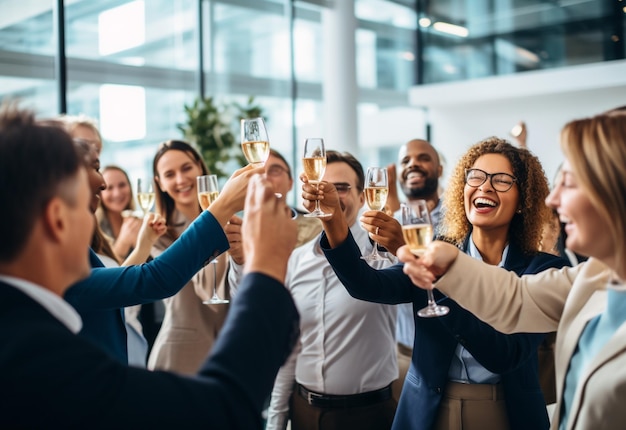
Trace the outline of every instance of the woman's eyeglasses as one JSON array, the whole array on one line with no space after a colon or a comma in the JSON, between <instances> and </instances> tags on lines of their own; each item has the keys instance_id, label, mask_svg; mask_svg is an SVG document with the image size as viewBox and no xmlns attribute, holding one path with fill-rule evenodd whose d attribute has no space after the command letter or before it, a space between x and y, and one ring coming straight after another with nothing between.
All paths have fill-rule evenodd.
<instances>
[{"instance_id":1,"label":"woman's eyeglasses","mask_svg":"<svg viewBox=\"0 0 626 430\"><path fill-rule=\"evenodd\" d=\"M465 170L465 182L468 186L476 188L484 184L489 179L492 187L499 192L505 192L511 189L512 187L517 181L515 177L506 173L496 173L490 174L480 169L473 168Z\"/></svg>"}]
</instances>

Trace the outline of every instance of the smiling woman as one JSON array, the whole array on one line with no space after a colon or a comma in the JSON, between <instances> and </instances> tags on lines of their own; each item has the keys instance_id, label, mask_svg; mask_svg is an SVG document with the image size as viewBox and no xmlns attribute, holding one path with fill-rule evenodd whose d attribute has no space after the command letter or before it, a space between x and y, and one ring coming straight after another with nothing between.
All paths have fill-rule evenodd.
<instances>
[{"instance_id":1,"label":"smiling woman","mask_svg":"<svg viewBox=\"0 0 626 430\"><path fill-rule=\"evenodd\" d=\"M559 329L555 351L557 399L552 428L585 428L622 429L626 416L624 407L626 379L623 369L626 362L626 271L626 247L624 240L626 229L626 112L620 108L593 117L576 120L565 125L561 133L561 147L565 156L561 174L554 189L546 200L547 205L558 212L561 221L566 223L567 246L573 250L590 256L589 260L572 268L545 271L532 276L517 278L468 258L449 245L441 242L433 243L422 259L416 260L407 249L399 249L398 256L405 262L404 271L416 285L430 289L434 275L440 277L434 286L503 333L533 333Z\"/></svg>"},{"instance_id":2,"label":"smiling woman","mask_svg":"<svg viewBox=\"0 0 626 430\"><path fill-rule=\"evenodd\" d=\"M126 172L120 167L111 165L102 169L102 174L106 183L106 188L102 190L100 206L96 212L96 215L99 225L103 232L113 239L113 248L117 255L123 258L129 255L136 242L141 224L141 219L134 216L132 212L135 208L133 196L129 178Z\"/></svg>"},{"instance_id":3,"label":"smiling woman","mask_svg":"<svg viewBox=\"0 0 626 430\"><path fill-rule=\"evenodd\" d=\"M213 344L225 320L229 304L204 305L202 301L207 301L212 297L215 283L220 297L229 298L225 280L227 270L228 254L224 253L217 258L217 263L205 265L177 294L164 300L165 312L163 322L148 360L148 368L153 369L168 370L189 374L195 373ZM166 219L168 230L153 246L152 255L156 257L170 247L187 228L201 213L197 192L197 177L210 173L197 151L186 142L177 140L169 140L161 144L153 160L153 175L155 179L156 208Z\"/></svg>"},{"instance_id":4,"label":"smiling woman","mask_svg":"<svg viewBox=\"0 0 626 430\"><path fill-rule=\"evenodd\" d=\"M541 164L537 157L525 149L516 147L502 139L491 137L471 147L460 159L449 181L443 205L446 209L445 220L440 228L442 235L446 240L458 245L462 244L470 232L477 233L476 222L491 228L501 220L499 224L502 229L501 242L505 244L510 240L515 241L525 253L533 253L540 249L540 244L544 222L550 219L551 211L543 202L549 192L549 186ZM499 173L505 173L504 180L495 175ZM508 212L504 217L503 212Z\"/></svg>"}]
</instances>

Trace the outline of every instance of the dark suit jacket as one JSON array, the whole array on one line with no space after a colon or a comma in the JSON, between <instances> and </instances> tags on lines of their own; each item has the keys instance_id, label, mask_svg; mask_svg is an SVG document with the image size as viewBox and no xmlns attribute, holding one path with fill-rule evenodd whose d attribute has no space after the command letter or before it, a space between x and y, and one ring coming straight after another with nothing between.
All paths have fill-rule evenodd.
<instances>
[{"instance_id":1,"label":"dark suit jacket","mask_svg":"<svg viewBox=\"0 0 626 430\"><path fill-rule=\"evenodd\" d=\"M299 317L291 296L280 282L260 274L249 274L242 282L238 295L232 304L225 326L209 357L195 378L185 377L163 372L154 372L122 365L83 338L73 334L36 301L10 285L0 283L0 385L4 394L0 407L0 428L169 428L260 429L262 425L261 413L264 401L270 393L277 372L291 351L298 334Z\"/></svg>"},{"instance_id":2,"label":"dark suit jacket","mask_svg":"<svg viewBox=\"0 0 626 430\"><path fill-rule=\"evenodd\" d=\"M79 313L83 321L83 328L80 334L123 363L128 363L127 338L122 309L127 306L148 303L175 295L205 263L229 249L228 241L221 226L209 211L204 211L176 241L159 257L143 265L115 268L105 268L95 253L90 250L90 260L93 269L90 276L71 287L65 294L65 298Z\"/></svg>"},{"instance_id":3,"label":"dark suit jacket","mask_svg":"<svg viewBox=\"0 0 626 430\"><path fill-rule=\"evenodd\" d=\"M416 327L412 362L406 378L393 425L395 429L427 430L432 428L448 377L448 372L457 344L461 343L483 366L492 372L500 374L504 388L508 417L512 429L547 429L549 425L545 404L538 382L537 349L545 334L502 334L483 322L452 300L435 291L437 301L450 308L449 315L437 318L421 318L416 316L416 311L427 304L426 291L413 286L409 278L403 273L401 263L382 270L375 270L358 257L360 252L351 235L338 247L331 249L324 234L321 240L322 248L337 275L353 297L374 302L392 304L412 302ZM567 264L566 260L543 253L526 257L515 244L510 244L504 267L519 274L540 272L550 267L561 267ZM472 293L470 284L467 292Z\"/></svg>"}]
</instances>

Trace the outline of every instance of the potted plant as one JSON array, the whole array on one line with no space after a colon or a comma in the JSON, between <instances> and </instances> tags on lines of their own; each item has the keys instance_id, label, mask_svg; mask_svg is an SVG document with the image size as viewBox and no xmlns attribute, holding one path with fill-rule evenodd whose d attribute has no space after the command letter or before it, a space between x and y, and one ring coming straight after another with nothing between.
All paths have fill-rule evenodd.
<instances>
[{"instance_id":1,"label":"potted plant","mask_svg":"<svg viewBox=\"0 0 626 430\"><path fill-rule=\"evenodd\" d=\"M262 108L254 102L254 97L250 96L245 106L237 103L217 102L214 97L198 98L190 105L184 105L186 117L185 122L177 126L183 134L185 140L195 145L199 151L211 173L216 175L220 178L230 176L225 166L234 160L238 166L243 166L247 163L239 147L239 123L241 119L262 116Z\"/></svg>"}]
</instances>

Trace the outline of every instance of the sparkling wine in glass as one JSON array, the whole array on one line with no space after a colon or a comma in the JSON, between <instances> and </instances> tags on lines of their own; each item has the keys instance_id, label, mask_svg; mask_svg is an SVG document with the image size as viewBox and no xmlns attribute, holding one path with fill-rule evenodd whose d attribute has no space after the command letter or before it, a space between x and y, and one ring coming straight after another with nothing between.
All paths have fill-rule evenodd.
<instances>
[{"instance_id":1,"label":"sparkling wine in glass","mask_svg":"<svg viewBox=\"0 0 626 430\"><path fill-rule=\"evenodd\" d=\"M197 177L197 190L199 203L203 210L206 210L217 198L219 194L219 188L217 175L204 175ZM224 304L229 303L229 300L220 298L217 291L218 287L217 282L217 269L218 259L216 258L211 261L213 276L213 296L208 300L203 301L203 304Z\"/></svg>"},{"instance_id":2,"label":"sparkling wine in glass","mask_svg":"<svg viewBox=\"0 0 626 430\"><path fill-rule=\"evenodd\" d=\"M374 210L379 211L383 209L386 203L388 192L388 177L386 168L376 167L369 167L365 179L365 188L364 188L367 204L370 210ZM374 242L373 245L372 252L368 255L360 257L367 261L376 261L387 260L387 258L380 254L376 242Z\"/></svg>"},{"instance_id":3,"label":"sparkling wine in glass","mask_svg":"<svg viewBox=\"0 0 626 430\"><path fill-rule=\"evenodd\" d=\"M402 205L402 230L404 239L413 254L417 256L423 255L427 247L431 242L433 238L433 229L426 200L415 200ZM427 289L428 305L417 312L417 316L429 318L446 315L449 311L449 307L438 305L435 300L432 289Z\"/></svg>"},{"instance_id":4,"label":"sparkling wine in glass","mask_svg":"<svg viewBox=\"0 0 626 430\"><path fill-rule=\"evenodd\" d=\"M143 212L144 217L148 213L149 209L153 206L155 199L155 194L152 179L148 179L138 178L137 183L136 194L138 203Z\"/></svg>"},{"instance_id":5,"label":"sparkling wine in glass","mask_svg":"<svg viewBox=\"0 0 626 430\"><path fill-rule=\"evenodd\" d=\"M199 203L203 210L205 210L209 207L211 203L216 200L219 194L219 188L217 175L205 175L197 177L197 187L198 199Z\"/></svg>"},{"instance_id":6,"label":"sparkling wine in glass","mask_svg":"<svg viewBox=\"0 0 626 430\"><path fill-rule=\"evenodd\" d=\"M302 160L304 170L309 182L316 185L316 187L319 191L319 184L324 175L326 167L326 153L323 138L307 138L305 142L304 152ZM314 211L304 215L304 217L316 217L321 218L330 216L331 214L326 213L321 210L319 200L316 199Z\"/></svg>"},{"instance_id":7,"label":"sparkling wine in glass","mask_svg":"<svg viewBox=\"0 0 626 430\"><path fill-rule=\"evenodd\" d=\"M242 150L249 163L255 165L263 165L269 156L269 152L270 148L269 144L269 140L265 124L263 118L259 117L258 118L244 119L241 120L241 140Z\"/></svg>"}]
</instances>

